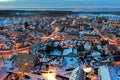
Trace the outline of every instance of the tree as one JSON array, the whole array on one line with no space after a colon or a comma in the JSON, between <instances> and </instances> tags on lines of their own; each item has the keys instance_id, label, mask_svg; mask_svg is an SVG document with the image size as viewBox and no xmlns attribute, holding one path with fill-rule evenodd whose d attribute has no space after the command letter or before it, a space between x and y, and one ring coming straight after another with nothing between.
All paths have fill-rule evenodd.
<instances>
[{"instance_id":1,"label":"tree","mask_svg":"<svg viewBox=\"0 0 120 80\"><path fill-rule=\"evenodd\" d=\"M82 45L78 46L77 50L80 51L84 51L84 44L80 44Z\"/></svg>"},{"instance_id":2,"label":"tree","mask_svg":"<svg viewBox=\"0 0 120 80\"><path fill-rule=\"evenodd\" d=\"M49 45L46 45L46 52L49 53L51 52L50 47Z\"/></svg>"},{"instance_id":3,"label":"tree","mask_svg":"<svg viewBox=\"0 0 120 80\"><path fill-rule=\"evenodd\" d=\"M24 25L26 28L29 26L28 22L25 22Z\"/></svg>"}]
</instances>

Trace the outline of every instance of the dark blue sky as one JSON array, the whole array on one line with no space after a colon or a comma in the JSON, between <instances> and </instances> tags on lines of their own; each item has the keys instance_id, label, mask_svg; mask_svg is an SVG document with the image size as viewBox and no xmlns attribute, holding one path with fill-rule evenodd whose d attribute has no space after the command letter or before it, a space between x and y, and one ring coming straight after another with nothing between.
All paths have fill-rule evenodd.
<instances>
[{"instance_id":1,"label":"dark blue sky","mask_svg":"<svg viewBox=\"0 0 120 80\"><path fill-rule=\"evenodd\" d=\"M0 8L120 8L120 0L0 0Z\"/></svg>"}]
</instances>

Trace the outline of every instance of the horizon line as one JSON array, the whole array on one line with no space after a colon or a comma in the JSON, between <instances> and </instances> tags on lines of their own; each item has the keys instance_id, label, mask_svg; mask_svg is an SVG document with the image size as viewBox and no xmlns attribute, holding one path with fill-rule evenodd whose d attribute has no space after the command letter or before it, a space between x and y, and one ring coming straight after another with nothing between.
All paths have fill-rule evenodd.
<instances>
[{"instance_id":1,"label":"horizon line","mask_svg":"<svg viewBox=\"0 0 120 80\"><path fill-rule=\"evenodd\" d=\"M63 7L59 8L61 7L55 8L50 7L52 8L44 8L46 7L40 8L31 8L27 7L29 8L0 8L1 9L120 9L120 8L103 8L97 7L99 8L95 7L97 8L75 8L74 7L72 8L67 7L69 8L66 7Z\"/></svg>"}]
</instances>

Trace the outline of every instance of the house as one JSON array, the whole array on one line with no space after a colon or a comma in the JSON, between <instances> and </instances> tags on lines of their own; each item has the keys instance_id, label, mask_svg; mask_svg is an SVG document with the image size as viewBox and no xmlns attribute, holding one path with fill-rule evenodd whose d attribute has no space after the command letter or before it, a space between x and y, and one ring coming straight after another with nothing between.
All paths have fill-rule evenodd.
<instances>
[{"instance_id":1,"label":"house","mask_svg":"<svg viewBox=\"0 0 120 80\"><path fill-rule=\"evenodd\" d=\"M108 51L117 51L117 46L114 44L109 44L107 45Z\"/></svg>"}]
</instances>

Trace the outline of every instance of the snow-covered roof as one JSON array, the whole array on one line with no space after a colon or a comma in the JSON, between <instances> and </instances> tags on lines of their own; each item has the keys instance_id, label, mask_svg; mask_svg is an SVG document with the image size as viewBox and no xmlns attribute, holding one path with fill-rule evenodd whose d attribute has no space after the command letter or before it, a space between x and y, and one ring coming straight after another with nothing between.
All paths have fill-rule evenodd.
<instances>
[{"instance_id":1,"label":"snow-covered roof","mask_svg":"<svg viewBox=\"0 0 120 80\"><path fill-rule=\"evenodd\" d=\"M54 42L54 47L57 47L59 44L59 42Z\"/></svg>"},{"instance_id":2,"label":"snow-covered roof","mask_svg":"<svg viewBox=\"0 0 120 80\"><path fill-rule=\"evenodd\" d=\"M3 66L6 67L8 69L12 67L12 61L7 61L7 63Z\"/></svg>"},{"instance_id":3,"label":"snow-covered roof","mask_svg":"<svg viewBox=\"0 0 120 80\"><path fill-rule=\"evenodd\" d=\"M71 53L73 53L77 54L77 49L71 48L67 48L69 49L64 49L63 51L63 55L67 55Z\"/></svg>"},{"instance_id":4,"label":"snow-covered roof","mask_svg":"<svg viewBox=\"0 0 120 80\"><path fill-rule=\"evenodd\" d=\"M86 50L90 50L91 47L89 42L86 42L84 46L85 51Z\"/></svg>"},{"instance_id":5,"label":"snow-covered roof","mask_svg":"<svg viewBox=\"0 0 120 80\"><path fill-rule=\"evenodd\" d=\"M97 47L99 50L103 48L102 47L101 45L97 45Z\"/></svg>"},{"instance_id":6,"label":"snow-covered roof","mask_svg":"<svg viewBox=\"0 0 120 80\"><path fill-rule=\"evenodd\" d=\"M87 33L89 31L80 31L79 34L82 35Z\"/></svg>"},{"instance_id":7,"label":"snow-covered roof","mask_svg":"<svg viewBox=\"0 0 120 80\"><path fill-rule=\"evenodd\" d=\"M42 59L42 62L48 62L50 59L49 58L44 56Z\"/></svg>"},{"instance_id":8,"label":"snow-covered roof","mask_svg":"<svg viewBox=\"0 0 120 80\"><path fill-rule=\"evenodd\" d=\"M4 35L0 35L0 38L6 38L6 36Z\"/></svg>"},{"instance_id":9,"label":"snow-covered roof","mask_svg":"<svg viewBox=\"0 0 120 80\"><path fill-rule=\"evenodd\" d=\"M72 48L67 48L69 49L64 49L63 51L63 55L69 55L67 54L72 53Z\"/></svg>"},{"instance_id":10,"label":"snow-covered roof","mask_svg":"<svg viewBox=\"0 0 120 80\"><path fill-rule=\"evenodd\" d=\"M100 56L102 54L99 52L95 51L90 54L93 56Z\"/></svg>"},{"instance_id":11,"label":"snow-covered roof","mask_svg":"<svg viewBox=\"0 0 120 80\"><path fill-rule=\"evenodd\" d=\"M70 68L76 68L78 66L78 62L77 58L65 57L64 56L63 62L63 66L65 69ZM71 59L72 59L72 60L71 61Z\"/></svg>"},{"instance_id":12,"label":"snow-covered roof","mask_svg":"<svg viewBox=\"0 0 120 80\"><path fill-rule=\"evenodd\" d=\"M49 54L54 55L61 55L61 51L60 51L56 49Z\"/></svg>"}]
</instances>

